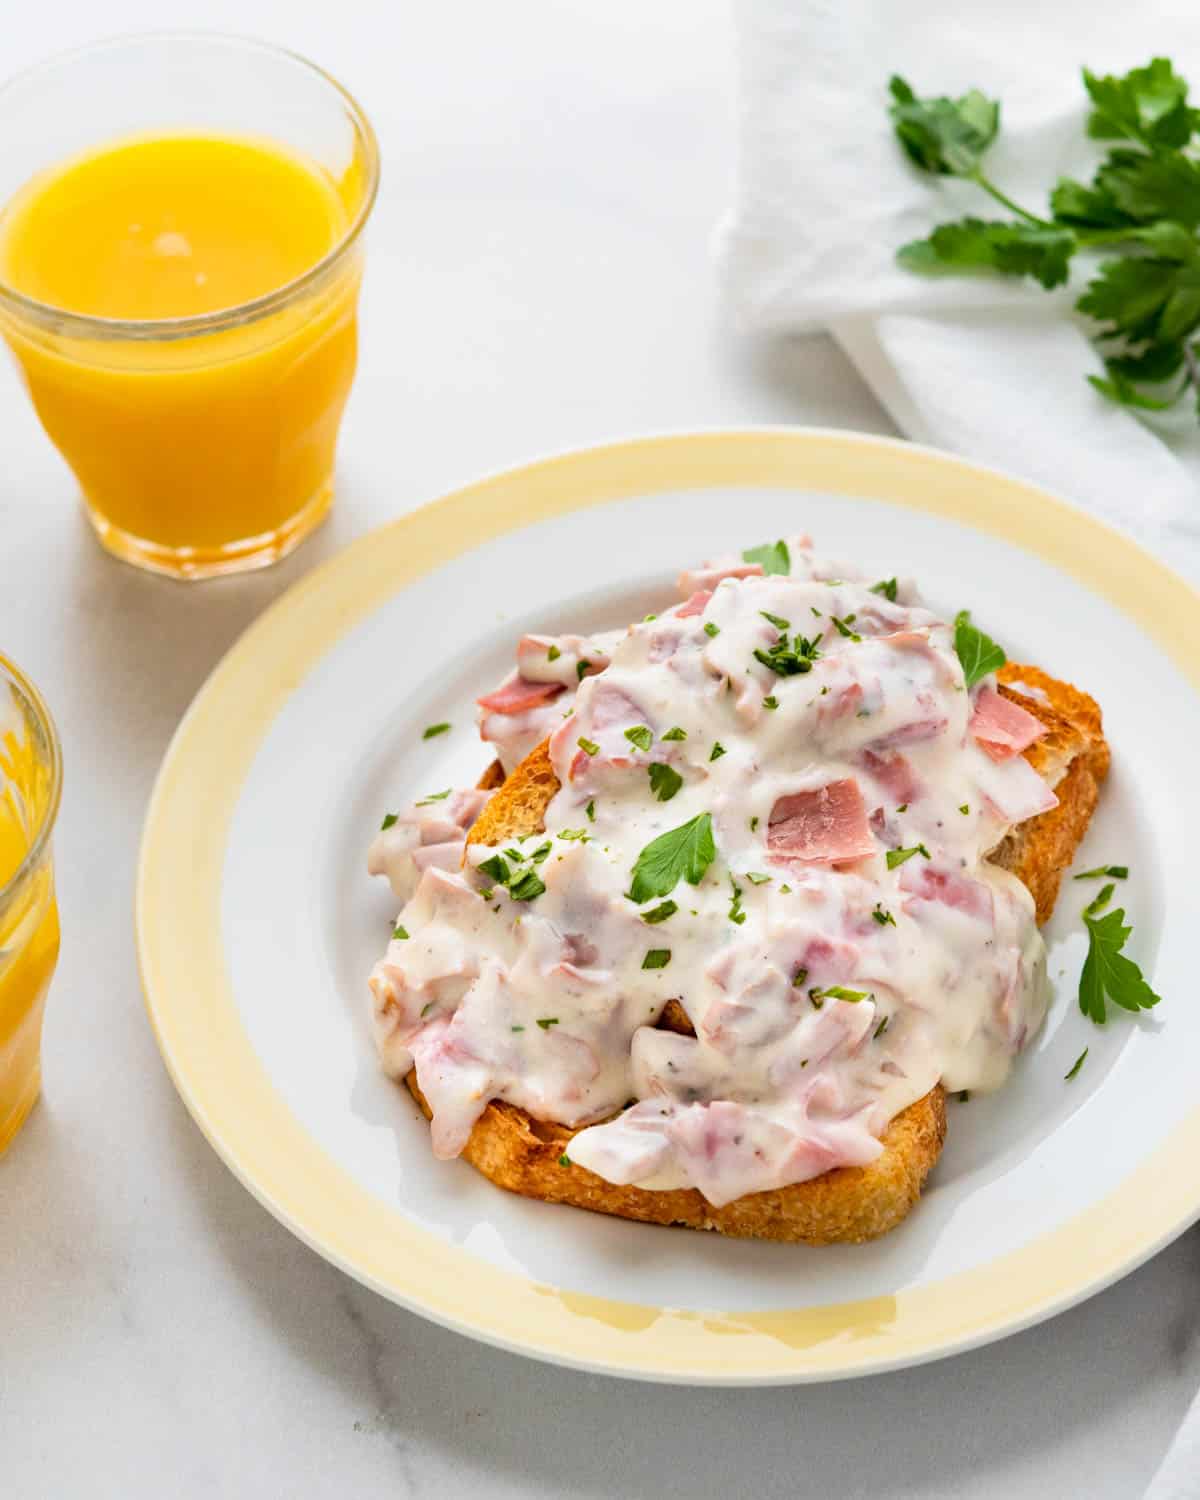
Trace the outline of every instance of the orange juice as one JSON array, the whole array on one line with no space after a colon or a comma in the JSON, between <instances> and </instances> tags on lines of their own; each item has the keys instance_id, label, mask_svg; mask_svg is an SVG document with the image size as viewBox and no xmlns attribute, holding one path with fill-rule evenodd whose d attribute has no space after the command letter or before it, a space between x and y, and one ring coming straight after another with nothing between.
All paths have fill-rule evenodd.
<instances>
[{"instance_id":1,"label":"orange juice","mask_svg":"<svg viewBox=\"0 0 1200 1500\"><path fill-rule=\"evenodd\" d=\"M7 1146L37 1098L40 1084L40 1045L45 998L58 953L59 931L51 865L48 852L5 895L5 890L22 865L34 835L26 802L19 789L40 775L33 754L10 732L0 741L0 775L11 778L0 792L0 1154Z\"/></svg>"},{"instance_id":2,"label":"orange juice","mask_svg":"<svg viewBox=\"0 0 1200 1500\"><path fill-rule=\"evenodd\" d=\"M362 198L364 170L357 159L337 181L312 160L266 140L172 133L116 141L35 176L0 215L0 282L42 307L38 317L6 313L3 330L18 357L41 421L79 479L92 520L107 546L125 557L168 572L205 574L274 559L322 519L330 501L336 436L356 364L356 303L361 269L358 253L335 256ZM45 309L61 309L75 318L45 317Z\"/></svg>"}]
</instances>

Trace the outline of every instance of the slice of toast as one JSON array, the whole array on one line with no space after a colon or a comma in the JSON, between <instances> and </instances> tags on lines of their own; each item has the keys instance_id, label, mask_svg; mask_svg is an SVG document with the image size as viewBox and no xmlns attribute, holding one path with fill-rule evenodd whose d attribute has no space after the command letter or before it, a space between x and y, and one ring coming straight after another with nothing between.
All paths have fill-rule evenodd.
<instances>
[{"instance_id":1,"label":"slice of toast","mask_svg":"<svg viewBox=\"0 0 1200 1500\"><path fill-rule=\"evenodd\" d=\"M785 1188L750 1194L716 1209L695 1189L656 1191L613 1184L568 1160L573 1129L538 1119L505 1101L491 1101L475 1125L462 1155L496 1185L525 1196L653 1223L716 1230L729 1235L813 1244L856 1243L882 1235L907 1217L941 1151L946 1131L945 1094L940 1084L893 1119L882 1135L883 1153L867 1166L839 1168ZM1050 917L1061 879L1090 820L1110 761L1097 705L1086 694L1031 667L1009 664L999 672L1002 693L1044 722L1049 732L1026 752L1026 758L1057 791L1059 805L1012 830L990 857L1021 879L1033 894L1039 923ZM505 781L497 762L486 771L480 787L500 787L470 831L470 843L491 845L542 831L545 809L560 786L543 742ZM678 1001L670 1001L658 1025L693 1035L690 1021ZM419 1105L430 1114L412 1070L405 1081Z\"/></svg>"}]
</instances>

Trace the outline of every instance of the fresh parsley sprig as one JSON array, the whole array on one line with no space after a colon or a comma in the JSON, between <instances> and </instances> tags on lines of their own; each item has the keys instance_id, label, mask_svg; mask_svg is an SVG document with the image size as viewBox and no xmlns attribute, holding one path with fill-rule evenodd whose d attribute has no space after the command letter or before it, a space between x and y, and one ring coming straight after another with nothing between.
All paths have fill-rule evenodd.
<instances>
[{"instance_id":1,"label":"fresh parsley sprig","mask_svg":"<svg viewBox=\"0 0 1200 1500\"><path fill-rule=\"evenodd\" d=\"M1087 377L1099 394L1129 408L1157 411L1174 405L1186 392L1200 397L1200 359L1195 338L1200 328L1200 162L1190 147L1200 125L1200 112L1189 105L1188 84L1163 57L1120 76L1098 76L1084 68L1082 81L1092 105L1086 128L1091 138L1115 142L1088 184L1061 177L1049 195L1049 216L1035 214L1011 199L983 170L982 159L999 131L1000 105L974 89L957 99L919 96L903 78L892 77L889 113L900 145L919 170L969 180L1015 216L1004 221L971 217L937 226L929 237L901 246L897 259L910 270L925 273L986 271L1033 278L1048 290L1066 282L1076 253L1105 246L1113 257L1102 261L1075 304L1096 326L1095 339L1107 373Z\"/></svg>"},{"instance_id":2,"label":"fresh parsley sprig","mask_svg":"<svg viewBox=\"0 0 1200 1500\"><path fill-rule=\"evenodd\" d=\"M1078 1000L1081 1012L1100 1026L1106 1022L1106 998L1119 1007L1134 1012L1156 1006L1161 1000L1147 982L1137 964L1121 952L1132 930L1125 922L1125 911L1121 907L1102 915L1089 915L1090 908L1082 916L1089 935L1089 949L1080 978Z\"/></svg>"}]
</instances>

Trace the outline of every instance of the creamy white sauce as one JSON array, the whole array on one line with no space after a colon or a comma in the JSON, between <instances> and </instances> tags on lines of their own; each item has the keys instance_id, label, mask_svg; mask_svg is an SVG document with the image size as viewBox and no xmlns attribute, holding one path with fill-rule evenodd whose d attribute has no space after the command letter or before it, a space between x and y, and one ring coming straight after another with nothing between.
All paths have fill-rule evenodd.
<instances>
[{"instance_id":1,"label":"creamy white sauce","mask_svg":"<svg viewBox=\"0 0 1200 1500\"><path fill-rule=\"evenodd\" d=\"M997 1088L1043 1020L1046 1004L1045 954L1027 889L984 858L1014 824L1054 804L1053 795L1020 754L988 755L967 726L990 677L967 693L949 626L921 607L906 582L893 602L812 555L802 539L791 544L791 576L720 577L741 559L722 560L680 580L689 601L602 643L607 667L572 687L577 662L546 636L522 641L521 681L563 681L563 693L538 709L561 787L546 812L545 833L492 849L471 845L466 868L427 867L399 917L402 930L371 977L376 1034L385 1066L398 1077L413 1066L432 1109L434 1151L456 1155L489 1099L506 1099L540 1118L580 1127L570 1158L614 1183L696 1187L715 1205L876 1157L886 1123L940 1080L949 1090ZM708 814L716 854L699 880L637 904L628 895L639 854L658 836ZM785 634L819 638L811 670L779 676L753 654L772 651L783 628L764 616L789 621ZM653 1026L670 998L680 1000L697 1034L685 1037ZM682 781L666 802L654 795L649 766L668 766ZM665 967L643 967L651 950L668 950ZM661 922L644 920L670 900L677 908ZM920 849L888 868L887 852Z\"/></svg>"}]
</instances>

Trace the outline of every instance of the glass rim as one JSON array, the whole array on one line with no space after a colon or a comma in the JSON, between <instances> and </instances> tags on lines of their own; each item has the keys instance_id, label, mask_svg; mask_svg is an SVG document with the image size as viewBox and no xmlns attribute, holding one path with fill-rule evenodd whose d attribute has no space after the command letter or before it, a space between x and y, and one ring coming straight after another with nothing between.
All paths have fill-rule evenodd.
<instances>
[{"instance_id":1,"label":"glass rim","mask_svg":"<svg viewBox=\"0 0 1200 1500\"><path fill-rule=\"evenodd\" d=\"M53 325L55 332L97 339L161 341L175 340L219 331L253 322L275 313L318 284L360 239L376 199L380 180L380 153L376 134L365 111L348 89L322 67L298 52L260 39L226 32L183 29L133 32L116 35L53 54L0 81L0 105L9 91L60 65L118 48L147 43L219 43L289 61L329 87L340 97L362 142L368 170L364 193L355 215L335 245L305 271L279 287L247 301L207 312L174 318L146 319L111 318L78 312L33 298L0 280L0 305L37 323Z\"/></svg>"},{"instance_id":2,"label":"glass rim","mask_svg":"<svg viewBox=\"0 0 1200 1500\"><path fill-rule=\"evenodd\" d=\"M63 775L61 742L54 719L40 691L25 672L6 653L0 652L0 674L14 683L26 701L47 744L50 761L50 786L49 795L35 834L24 856L8 880L0 884L0 906L4 905L42 858L53 833L61 801Z\"/></svg>"}]
</instances>

